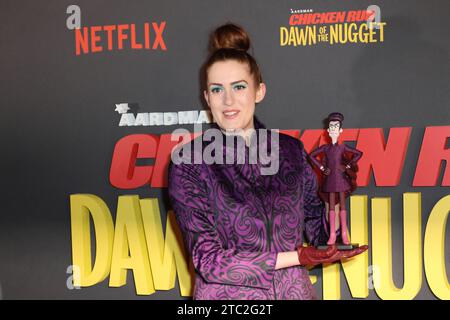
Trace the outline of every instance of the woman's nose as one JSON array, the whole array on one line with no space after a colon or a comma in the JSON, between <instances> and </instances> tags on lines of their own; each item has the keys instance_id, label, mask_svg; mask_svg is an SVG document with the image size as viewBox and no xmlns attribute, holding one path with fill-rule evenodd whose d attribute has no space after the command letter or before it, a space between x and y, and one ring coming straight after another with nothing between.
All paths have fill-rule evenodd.
<instances>
[{"instance_id":1,"label":"woman's nose","mask_svg":"<svg viewBox=\"0 0 450 320\"><path fill-rule=\"evenodd\" d=\"M224 104L227 105L232 105L234 101L234 99L232 91L225 90L227 91L225 91L224 100Z\"/></svg>"}]
</instances>

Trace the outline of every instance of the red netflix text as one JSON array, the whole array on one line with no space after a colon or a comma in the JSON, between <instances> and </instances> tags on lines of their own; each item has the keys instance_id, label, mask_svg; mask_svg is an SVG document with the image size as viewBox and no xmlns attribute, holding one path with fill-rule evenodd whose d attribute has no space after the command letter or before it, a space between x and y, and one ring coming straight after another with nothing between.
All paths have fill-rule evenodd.
<instances>
[{"instance_id":1,"label":"red netflix text","mask_svg":"<svg viewBox=\"0 0 450 320\"><path fill-rule=\"evenodd\" d=\"M139 27L134 24L109 25L84 27L79 29L74 29L75 41L75 51L76 55L101 52L103 51L122 50L125 48L136 50L167 50L166 44L163 37L163 32L167 23L164 21L159 24L155 22L149 23L145 23Z\"/></svg>"}]
</instances>

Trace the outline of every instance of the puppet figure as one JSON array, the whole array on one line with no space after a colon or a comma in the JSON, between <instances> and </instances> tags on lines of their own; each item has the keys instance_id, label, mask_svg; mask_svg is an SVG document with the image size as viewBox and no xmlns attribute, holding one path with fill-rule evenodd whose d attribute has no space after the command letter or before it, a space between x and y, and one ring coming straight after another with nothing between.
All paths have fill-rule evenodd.
<instances>
[{"instance_id":1,"label":"puppet figure","mask_svg":"<svg viewBox=\"0 0 450 320\"><path fill-rule=\"evenodd\" d=\"M362 152L343 143L338 143L338 138L343 131L342 126L344 117L341 113L333 112L328 116L327 121L328 127L327 131L331 139L331 143L323 145L313 151L310 156L312 161L321 171L324 175L320 192L324 196L324 200L329 203L329 215L330 235L327 244L332 246L336 241L336 199L339 203L339 218L342 242L345 246L350 244L347 226L347 213L345 203L346 198L356 189L356 177L357 167L356 162L362 157ZM316 158L319 154L323 154L322 163Z\"/></svg>"}]
</instances>

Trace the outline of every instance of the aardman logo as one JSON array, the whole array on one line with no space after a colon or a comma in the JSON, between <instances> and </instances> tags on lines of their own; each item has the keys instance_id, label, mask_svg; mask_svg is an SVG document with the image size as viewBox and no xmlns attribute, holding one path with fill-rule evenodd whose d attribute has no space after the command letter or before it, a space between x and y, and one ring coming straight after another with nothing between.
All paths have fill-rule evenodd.
<instances>
[{"instance_id":1,"label":"aardman logo","mask_svg":"<svg viewBox=\"0 0 450 320\"><path fill-rule=\"evenodd\" d=\"M194 124L211 123L213 118L210 111L204 110L199 111L197 110L170 112L149 112L136 113L136 116L132 111L133 103L131 109L128 103L119 103L115 105L115 109L121 116L118 126L166 126L175 125Z\"/></svg>"},{"instance_id":2,"label":"aardman logo","mask_svg":"<svg viewBox=\"0 0 450 320\"><path fill-rule=\"evenodd\" d=\"M89 26L81 27L81 10L79 6L72 5L67 8L66 13L70 14L66 21L67 28L74 31L75 45L75 51L76 55L108 51L128 49L139 50L158 50L167 51L167 47L163 35L166 25L166 21L156 22L148 22L141 24L136 24L132 23L126 24L115 24L99 26Z\"/></svg>"}]
</instances>

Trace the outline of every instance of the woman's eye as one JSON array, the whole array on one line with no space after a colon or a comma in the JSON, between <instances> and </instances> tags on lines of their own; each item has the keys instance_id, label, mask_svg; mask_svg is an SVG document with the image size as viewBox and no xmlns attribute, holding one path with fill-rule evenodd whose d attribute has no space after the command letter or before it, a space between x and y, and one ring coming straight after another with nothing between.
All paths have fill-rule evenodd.
<instances>
[{"instance_id":1,"label":"woman's eye","mask_svg":"<svg viewBox=\"0 0 450 320\"><path fill-rule=\"evenodd\" d=\"M246 86L242 84L238 84L234 86L234 89L239 90L245 89L246 87Z\"/></svg>"},{"instance_id":2,"label":"woman's eye","mask_svg":"<svg viewBox=\"0 0 450 320\"><path fill-rule=\"evenodd\" d=\"M222 88L220 87L213 87L209 90L213 93L217 93L221 92Z\"/></svg>"}]
</instances>

